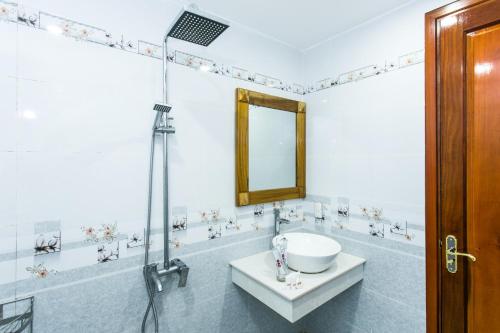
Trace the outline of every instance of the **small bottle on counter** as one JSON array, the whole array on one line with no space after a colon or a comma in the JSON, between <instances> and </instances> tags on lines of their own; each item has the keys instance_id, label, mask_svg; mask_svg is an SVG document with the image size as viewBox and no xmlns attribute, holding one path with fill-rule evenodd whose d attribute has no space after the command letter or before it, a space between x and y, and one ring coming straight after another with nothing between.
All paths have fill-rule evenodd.
<instances>
[{"instance_id":1,"label":"small bottle on counter","mask_svg":"<svg viewBox=\"0 0 500 333\"><path fill-rule=\"evenodd\" d=\"M280 251L276 246L272 251L275 261L277 272L276 276L277 280L281 282L285 282L288 271L285 263L283 260L283 256Z\"/></svg>"}]
</instances>

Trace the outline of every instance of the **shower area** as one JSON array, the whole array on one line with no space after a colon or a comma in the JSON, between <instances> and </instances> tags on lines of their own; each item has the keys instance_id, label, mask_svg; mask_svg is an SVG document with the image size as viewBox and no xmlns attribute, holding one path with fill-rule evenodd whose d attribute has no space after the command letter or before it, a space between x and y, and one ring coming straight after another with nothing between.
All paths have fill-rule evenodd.
<instances>
[{"instance_id":1,"label":"shower area","mask_svg":"<svg viewBox=\"0 0 500 333\"><path fill-rule=\"evenodd\" d=\"M177 273L179 277L178 287L185 287L187 282L189 267L181 260L177 258L170 260L169 237L170 225L169 221L168 154L168 135L176 132L171 123L173 118L168 115L172 108L168 101L168 38L173 38L207 47L223 32L228 28L228 24L220 22L205 16L195 7L190 7L180 13L164 37L163 46L163 103L154 105L153 109L156 113L152 131L148 191L148 206L145 236L145 256L143 273L149 300L146 312L143 319L141 330L145 332L148 315L151 310L154 320L155 332L159 332L159 320L154 298L157 293L163 292L163 280L168 278L173 273ZM162 166L163 172L162 176L163 186L163 265L149 264L149 253L151 242L151 227L154 174L154 160L157 135L161 135L163 154Z\"/></svg>"}]
</instances>

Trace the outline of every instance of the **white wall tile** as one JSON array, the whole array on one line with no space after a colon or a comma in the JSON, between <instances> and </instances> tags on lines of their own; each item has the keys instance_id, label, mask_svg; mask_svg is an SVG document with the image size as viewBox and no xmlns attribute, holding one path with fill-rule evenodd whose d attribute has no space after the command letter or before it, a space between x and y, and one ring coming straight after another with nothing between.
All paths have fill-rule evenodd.
<instances>
[{"instance_id":1,"label":"white wall tile","mask_svg":"<svg viewBox=\"0 0 500 333\"><path fill-rule=\"evenodd\" d=\"M17 98L16 80L14 77L0 76L0 90L1 94L0 96L1 100L0 107L0 122L2 125L2 129L0 132L0 152L12 152L16 151L17 138L19 134L17 130L17 121L16 102ZM0 30L1 32L1 25Z\"/></svg>"},{"instance_id":2,"label":"white wall tile","mask_svg":"<svg viewBox=\"0 0 500 333\"><path fill-rule=\"evenodd\" d=\"M17 154L13 152L0 152L0 202L2 203L0 206L0 226L16 225L17 217L17 182L18 178L17 176L18 172L17 167Z\"/></svg>"},{"instance_id":3,"label":"white wall tile","mask_svg":"<svg viewBox=\"0 0 500 333\"><path fill-rule=\"evenodd\" d=\"M346 196L358 202L382 207L387 217L408 218L411 223L424 224L424 136L425 132L424 115L424 64L419 64L306 95L308 106L307 141L308 161L308 193L333 197ZM407 50L423 48L422 32L415 30L422 25L422 18L426 10L437 6L436 2L426 1L403 8L388 17L334 39L305 53L305 67L310 80L316 80L327 73L335 74L372 64L377 64L384 59L396 58ZM408 33L416 37L408 38ZM403 26L402 20L408 20Z\"/></svg>"},{"instance_id":4,"label":"white wall tile","mask_svg":"<svg viewBox=\"0 0 500 333\"><path fill-rule=\"evenodd\" d=\"M64 228L73 228L90 224L111 223L115 221L139 221L144 219L145 211L147 176L147 155L146 151L142 154L133 152L105 153L67 153L63 154L40 152L19 153L19 178L18 183L19 191L18 202L20 223L31 223L49 220L61 220Z\"/></svg>"},{"instance_id":5,"label":"white wall tile","mask_svg":"<svg viewBox=\"0 0 500 333\"><path fill-rule=\"evenodd\" d=\"M1 51L0 72L2 77L5 76L5 77L9 76L14 77L17 73L17 42L18 38L17 29L18 29L17 25L1 20L0 21L0 39L2 42Z\"/></svg>"}]
</instances>

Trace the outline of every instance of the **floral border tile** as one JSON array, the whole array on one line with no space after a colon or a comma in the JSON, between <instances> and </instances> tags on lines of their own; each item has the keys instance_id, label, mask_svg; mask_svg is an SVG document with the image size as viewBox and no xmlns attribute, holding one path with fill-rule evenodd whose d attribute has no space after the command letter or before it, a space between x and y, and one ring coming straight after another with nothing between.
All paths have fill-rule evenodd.
<instances>
[{"instance_id":1,"label":"floral border tile","mask_svg":"<svg viewBox=\"0 0 500 333\"><path fill-rule=\"evenodd\" d=\"M287 219L293 222L295 222L304 221L304 210L302 205L295 205L287 208Z\"/></svg>"},{"instance_id":2,"label":"floral border tile","mask_svg":"<svg viewBox=\"0 0 500 333\"><path fill-rule=\"evenodd\" d=\"M115 240L118 236L117 222L112 223L104 223L97 229L92 226L82 226L81 229L84 234L85 241L90 242L97 242L104 241L111 242Z\"/></svg>"},{"instance_id":3,"label":"floral border tile","mask_svg":"<svg viewBox=\"0 0 500 333\"><path fill-rule=\"evenodd\" d=\"M249 81L253 81L252 76L248 70L233 66L232 69L232 77L235 78L242 80Z\"/></svg>"},{"instance_id":4,"label":"floral border tile","mask_svg":"<svg viewBox=\"0 0 500 333\"><path fill-rule=\"evenodd\" d=\"M221 218L221 209L219 208L215 208L217 209L212 209L199 211L200 221L200 222L205 223L218 223Z\"/></svg>"},{"instance_id":5,"label":"floral border tile","mask_svg":"<svg viewBox=\"0 0 500 333\"><path fill-rule=\"evenodd\" d=\"M127 236L127 248L133 248L140 247L145 245L145 231L144 229L140 232L133 232Z\"/></svg>"},{"instance_id":6,"label":"floral border tile","mask_svg":"<svg viewBox=\"0 0 500 333\"><path fill-rule=\"evenodd\" d=\"M221 224L217 223L209 223L208 226L208 239L211 240L218 238L220 238L222 235L222 228Z\"/></svg>"},{"instance_id":7,"label":"floral border tile","mask_svg":"<svg viewBox=\"0 0 500 333\"><path fill-rule=\"evenodd\" d=\"M120 242L113 242L111 243L103 243L98 245L97 248L97 259L98 263L103 263L118 260L119 258L120 251L120 247L119 246Z\"/></svg>"},{"instance_id":8,"label":"floral border tile","mask_svg":"<svg viewBox=\"0 0 500 333\"><path fill-rule=\"evenodd\" d=\"M39 12L39 28L44 30L55 29L60 31L63 36L74 38L78 40L82 40L97 41L102 40L106 33L105 30L92 26L68 19L50 14L45 12Z\"/></svg>"},{"instance_id":9,"label":"floral border tile","mask_svg":"<svg viewBox=\"0 0 500 333\"><path fill-rule=\"evenodd\" d=\"M262 217L264 216L264 212L265 208L264 204L259 204L254 206L254 211L253 213L254 217Z\"/></svg>"},{"instance_id":10,"label":"floral border tile","mask_svg":"<svg viewBox=\"0 0 500 333\"><path fill-rule=\"evenodd\" d=\"M385 223L373 220L369 222L369 229L368 233L372 236L383 238L385 237Z\"/></svg>"},{"instance_id":11,"label":"floral border tile","mask_svg":"<svg viewBox=\"0 0 500 333\"><path fill-rule=\"evenodd\" d=\"M414 239L415 238L415 234L413 232L409 232L408 223L406 220L404 224L405 226L404 228L402 227L403 223L399 222L395 222L391 223L390 230L391 234L403 236L408 240L410 241Z\"/></svg>"},{"instance_id":12,"label":"floral border tile","mask_svg":"<svg viewBox=\"0 0 500 333\"><path fill-rule=\"evenodd\" d=\"M53 274L57 274L57 271L53 269L48 269L43 262L39 264L35 265L26 267L25 270L30 273L31 273L33 277L38 278L45 278Z\"/></svg>"},{"instance_id":13,"label":"floral border tile","mask_svg":"<svg viewBox=\"0 0 500 333\"><path fill-rule=\"evenodd\" d=\"M175 232L185 230L187 230L188 224L188 212L187 207L173 207L172 210L172 231Z\"/></svg>"},{"instance_id":14,"label":"floral border tile","mask_svg":"<svg viewBox=\"0 0 500 333\"><path fill-rule=\"evenodd\" d=\"M94 227L90 226L82 226L81 229L84 234L85 238L85 241L90 242L98 242L98 236L97 231Z\"/></svg>"},{"instance_id":15,"label":"floral border tile","mask_svg":"<svg viewBox=\"0 0 500 333\"><path fill-rule=\"evenodd\" d=\"M6 2L0 2L0 20L5 20L13 22L17 22L18 18L18 6L16 3Z\"/></svg>"},{"instance_id":16,"label":"floral border tile","mask_svg":"<svg viewBox=\"0 0 500 333\"><path fill-rule=\"evenodd\" d=\"M61 231L59 230L54 232L50 232L40 233L35 240L34 249L34 255L41 255L59 252L61 251Z\"/></svg>"},{"instance_id":17,"label":"floral border tile","mask_svg":"<svg viewBox=\"0 0 500 333\"><path fill-rule=\"evenodd\" d=\"M424 50L419 50L403 55L402 54L399 58L399 68L402 68L416 64L424 62L425 58Z\"/></svg>"},{"instance_id":18,"label":"floral border tile","mask_svg":"<svg viewBox=\"0 0 500 333\"><path fill-rule=\"evenodd\" d=\"M17 23L25 25L31 27L35 28L39 28L39 13L37 10L21 5L17 4Z\"/></svg>"},{"instance_id":19,"label":"floral border tile","mask_svg":"<svg viewBox=\"0 0 500 333\"><path fill-rule=\"evenodd\" d=\"M140 40L138 40L138 53L142 55L151 57L159 59L162 59L163 55L163 47L159 45L151 43L146 41Z\"/></svg>"},{"instance_id":20,"label":"floral border tile","mask_svg":"<svg viewBox=\"0 0 500 333\"><path fill-rule=\"evenodd\" d=\"M189 67L205 71L213 71L216 65L212 60L203 58L190 54L175 50L175 58L174 60L176 64L180 64Z\"/></svg>"},{"instance_id":21,"label":"floral border tile","mask_svg":"<svg viewBox=\"0 0 500 333\"><path fill-rule=\"evenodd\" d=\"M101 226L99 230L98 230L102 236L100 237L104 240L110 242L116 239L118 235L117 226L117 222L115 222L111 224L101 224Z\"/></svg>"},{"instance_id":22,"label":"floral border tile","mask_svg":"<svg viewBox=\"0 0 500 333\"><path fill-rule=\"evenodd\" d=\"M238 231L241 229L241 224L239 223L237 218L236 215L234 215L232 216L226 217L224 222L225 230L229 230Z\"/></svg>"},{"instance_id":23,"label":"floral border tile","mask_svg":"<svg viewBox=\"0 0 500 333\"><path fill-rule=\"evenodd\" d=\"M175 248L179 248L184 244L176 237L172 238L174 239L169 240L170 246L168 247Z\"/></svg>"},{"instance_id":24,"label":"floral border tile","mask_svg":"<svg viewBox=\"0 0 500 333\"><path fill-rule=\"evenodd\" d=\"M337 215L343 217L348 217L350 214L350 200L346 197L338 197L337 200Z\"/></svg>"},{"instance_id":25,"label":"floral border tile","mask_svg":"<svg viewBox=\"0 0 500 333\"><path fill-rule=\"evenodd\" d=\"M304 86L300 84L295 84L295 83L291 86L290 90L291 89L290 91L296 94L303 95L307 94L306 93Z\"/></svg>"}]
</instances>

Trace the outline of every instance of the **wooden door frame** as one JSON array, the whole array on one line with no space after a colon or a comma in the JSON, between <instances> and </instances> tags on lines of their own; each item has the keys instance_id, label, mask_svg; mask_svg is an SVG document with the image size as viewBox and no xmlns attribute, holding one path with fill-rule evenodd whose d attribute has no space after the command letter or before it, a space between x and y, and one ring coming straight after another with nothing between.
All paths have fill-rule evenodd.
<instances>
[{"instance_id":1,"label":"wooden door frame","mask_svg":"<svg viewBox=\"0 0 500 333\"><path fill-rule=\"evenodd\" d=\"M436 333L441 331L440 277L441 271L441 249L439 243L441 238L440 229L440 215L439 192L440 177L439 114L439 72L437 66L439 64L437 44L439 36L439 32L436 26L438 20L445 16L465 10L469 8L483 3L490 2L490 0L459 0L425 14L425 125L426 129L425 136L426 151L425 156L425 194L426 240L425 244L426 248L426 325L428 333Z\"/></svg>"}]
</instances>

